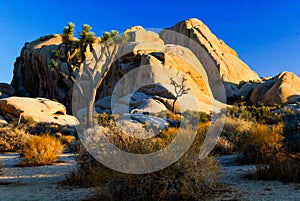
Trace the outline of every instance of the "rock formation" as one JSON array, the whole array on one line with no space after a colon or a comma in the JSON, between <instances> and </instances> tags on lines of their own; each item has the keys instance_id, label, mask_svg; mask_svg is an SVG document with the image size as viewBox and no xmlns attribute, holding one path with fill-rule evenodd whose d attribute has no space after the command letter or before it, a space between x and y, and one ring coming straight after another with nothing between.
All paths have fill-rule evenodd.
<instances>
[{"instance_id":1,"label":"rock formation","mask_svg":"<svg viewBox=\"0 0 300 201\"><path fill-rule=\"evenodd\" d=\"M251 95L250 100L251 102L255 104L259 102L260 102L267 105L282 104L286 104L295 103L300 101L300 78L299 78L294 74L290 72L283 72L278 75L272 79L265 81L262 83L257 85L254 89Z\"/></svg>"},{"instance_id":2,"label":"rock formation","mask_svg":"<svg viewBox=\"0 0 300 201\"><path fill-rule=\"evenodd\" d=\"M48 63L50 59L53 50L59 50L62 55L65 47L62 43L62 37L57 34L42 37L30 43L26 43L22 49L20 57L17 58L14 67L14 76L11 84L15 88L16 92L15 95L19 96L36 97L42 97L56 100L62 103L70 110L73 83L69 78L73 72L73 69L65 68L66 64L65 62L58 60L58 68L60 68L62 73L58 73L54 71L49 68ZM59 56L63 58L65 56L61 55Z\"/></svg>"},{"instance_id":3,"label":"rock formation","mask_svg":"<svg viewBox=\"0 0 300 201\"><path fill-rule=\"evenodd\" d=\"M78 120L74 117L66 114L66 110L65 106L57 102L52 101L44 98L36 98L14 97L0 99L0 114L4 116L7 119L17 119L21 117L26 120L40 123L55 124L62 126L73 126L78 125Z\"/></svg>"},{"instance_id":4,"label":"rock formation","mask_svg":"<svg viewBox=\"0 0 300 201\"><path fill-rule=\"evenodd\" d=\"M162 39L167 43L174 42L175 39L176 44L181 45L190 49L196 56L202 64L205 69L209 79L211 89L216 99L220 100L224 97L220 88L222 88L223 83L220 82L220 77L225 84L226 89L226 93L228 96L232 95L231 88L233 88L229 85L237 85L242 81L259 80L258 75L247 66L243 61L239 59L237 53L231 48L225 44L225 42L217 38L201 20L193 18L191 19L185 20L178 23L169 29L175 32L182 34L196 42L194 43L182 37L178 37L174 38L174 33L167 31L163 31L161 34Z\"/></svg>"},{"instance_id":5,"label":"rock formation","mask_svg":"<svg viewBox=\"0 0 300 201\"><path fill-rule=\"evenodd\" d=\"M170 78L174 78L176 73L180 70L187 79L187 83L201 105L201 110L207 112L213 110L211 104L217 104L217 108L222 105L213 99L205 71L195 56L189 49L176 45L165 45L164 41L154 32L145 30L141 27L133 27L124 32L131 38L120 50L120 57L113 65L98 90L97 100L110 97L116 84L123 76L131 70L139 66L150 66L145 72L138 72L140 76L125 85L137 84L145 82L145 79L153 83L159 83L163 77L164 83L162 86L165 91L155 91L151 93L144 88L139 89L139 94L143 93L142 97L148 97L146 102L139 100L130 101L132 109L138 109L145 112L148 106L163 109L171 109L172 105L172 100L176 97L167 93L167 91L171 91L173 87L170 83ZM26 43L21 52L21 56L16 60L12 85L16 90L15 94L20 96L43 97L56 100L62 103L68 108L70 113L72 98L72 90L74 83L70 77L75 78L78 70L69 68L63 60L59 59L58 64L59 72L53 71L49 68L48 63L51 57L51 51L58 50L62 54L65 48L60 35L50 35L39 39L30 43ZM185 104L186 106L181 105L181 109L195 109L197 104ZM91 63L94 59L92 53L88 53L86 63ZM98 108L98 111L106 111L112 108L103 105ZM169 69L174 71L173 75L166 76L164 69ZM96 50L100 44L94 44ZM65 58L61 54L58 58Z\"/></svg>"},{"instance_id":6,"label":"rock formation","mask_svg":"<svg viewBox=\"0 0 300 201\"><path fill-rule=\"evenodd\" d=\"M13 95L15 92L14 88L9 84L5 83L0 83L0 98L5 98Z\"/></svg>"},{"instance_id":7,"label":"rock formation","mask_svg":"<svg viewBox=\"0 0 300 201\"><path fill-rule=\"evenodd\" d=\"M193 53L188 49L182 46L169 44L165 46L163 41L159 37L159 35L149 31L144 30L140 28L136 31L126 31L131 38L125 46L121 48L118 61L114 63L98 90L98 100L95 106L100 108L96 110L112 110L113 113L118 111L127 112L133 111L142 113L145 112L157 112L165 110L172 110L172 103L175 98L174 87L171 83L171 78L178 79L175 81L180 82L180 75L187 79L187 85L192 92L182 97L182 103L179 108L176 104L176 108L181 111L190 110L199 110L207 112L221 109L224 105L214 100L209 85L207 76L203 67ZM118 86L122 86L120 91L116 91L120 96L114 109L109 105L111 96ZM93 60L96 60L92 57L86 58L91 62L90 66L94 66ZM188 102L194 99L198 102ZM123 107L127 111L122 111ZM152 41L150 44L148 41Z\"/></svg>"},{"instance_id":8,"label":"rock formation","mask_svg":"<svg viewBox=\"0 0 300 201\"><path fill-rule=\"evenodd\" d=\"M224 107L219 101L226 103L225 90L228 97L242 97L254 103L262 102L268 104L297 102L299 94L299 87L298 78L290 73L284 73L271 80L260 80L257 74L253 71L242 61L238 57L237 53L214 35L204 23L197 19L189 19L178 23L172 27L159 33L144 30L141 26L132 27L124 32L129 36L129 41L120 47L117 60L111 66L109 72L102 74L104 79L97 91L97 95L95 103L96 111L109 113L112 109L111 104L113 91L119 82L123 82L124 86L136 86L136 91L119 91L124 96L115 103L121 108L127 108L128 112L148 113L152 111L171 110L175 106L175 111L185 110L189 109L194 110L198 109L206 112ZM15 60L14 75L11 86L0 84L0 91L8 96L14 95L32 97L42 97L58 101L65 105L69 114L72 110L72 104L74 80L79 72L78 68L68 64L65 58L66 45L62 43L62 36L55 34L40 38L24 45L20 56ZM174 72L181 72L180 76L185 77L187 86L191 89L191 93L183 96L186 104L176 103L173 107L172 103L175 99L174 87L170 82L170 78L176 77ZM54 71L48 66L53 50L59 50L57 65L58 71ZM95 60L95 53L87 52L86 63L89 68ZM124 75L141 66L148 66L142 70L136 71L135 76L125 80ZM194 103L188 102L194 96L198 102L198 108ZM89 85L90 81L88 75L82 81ZM100 44L97 40L94 45L94 49L99 49ZM156 83L145 87L138 83ZM177 78L176 82L181 82ZM79 100L82 98L74 97Z\"/></svg>"}]
</instances>

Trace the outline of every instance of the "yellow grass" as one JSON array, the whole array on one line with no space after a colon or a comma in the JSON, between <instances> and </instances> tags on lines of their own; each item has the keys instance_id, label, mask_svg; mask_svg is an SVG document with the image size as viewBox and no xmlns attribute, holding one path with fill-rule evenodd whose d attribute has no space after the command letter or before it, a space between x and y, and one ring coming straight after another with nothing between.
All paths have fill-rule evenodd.
<instances>
[{"instance_id":1,"label":"yellow grass","mask_svg":"<svg viewBox=\"0 0 300 201\"><path fill-rule=\"evenodd\" d=\"M29 139L25 145L23 150L22 150L21 154L24 158L22 162L18 165L25 166L34 166L51 164L56 162L58 156L63 152L64 148L59 139L49 135L45 135L43 136L34 136Z\"/></svg>"}]
</instances>

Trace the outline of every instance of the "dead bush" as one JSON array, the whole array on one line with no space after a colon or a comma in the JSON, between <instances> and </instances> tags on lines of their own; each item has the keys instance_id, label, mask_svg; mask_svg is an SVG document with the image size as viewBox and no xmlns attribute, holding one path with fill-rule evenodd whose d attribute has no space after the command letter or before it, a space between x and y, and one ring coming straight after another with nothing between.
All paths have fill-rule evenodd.
<instances>
[{"instance_id":1,"label":"dead bush","mask_svg":"<svg viewBox=\"0 0 300 201\"><path fill-rule=\"evenodd\" d=\"M0 152L16 152L22 150L27 141L30 137L31 135L27 133L26 133L24 129L13 128L7 127L2 127L4 128L0 128Z\"/></svg>"},{"instance_id":2,"label":"dead bush","mask_svg":"<svg viewBox=\"0 0 300 201\"><path fill-rule=\"evenodd\" d=\"M41 136L33 136L27 140L27 142L21 152L22 157L23 155L23 160L21 161L19 165L22 166L33 166L46 165L51 164L56 162L58 156L64 151L64 147L61 143L60 140L52 136L48 135L45 135Z\"/></svg>"},{"instance_id":3,"label":"dead bush","mask_svg":"<svg viewBox=\"0 0 300 201\"><path fill-rule=\"evenodd\" d=\"M95 196L91 200L154 200L198 200L205 197L206 193L213 190L221 173L218 163L212 156L200 161L197 157L205 135L209 122L207 122L199 125L199 130L193 144L181 159L168 167L159 171L152 173L139 175L119 173L108 168L99 163L90 155L84 151L79 154L77 160L79 169L69 174L66 179L65 184L73 185L94 186L101 186ZM147 153L155 151L159 148L164 147L172 140L178 129L170 128L161 135L156 137L144 144L139 141L139 143L132 142L133 139L126 138L122 138L122 146L125 150L136 153ZM186 135L190 135L191 130L188 127L182 130ZM111 140L115 139L117 144L120 146L119 137L109 139ZM122 132L117 135L122 136ZM154 145L149 146L149 143Z\"/></svg>"}]
</instances>

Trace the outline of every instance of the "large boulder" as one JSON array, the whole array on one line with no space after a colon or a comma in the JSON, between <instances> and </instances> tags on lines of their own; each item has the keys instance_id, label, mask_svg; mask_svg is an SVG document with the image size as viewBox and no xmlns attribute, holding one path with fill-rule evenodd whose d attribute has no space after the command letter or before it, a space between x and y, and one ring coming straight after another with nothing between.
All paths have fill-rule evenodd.
<instances>
[{"instance_id":1,"label":"large boulder","mask_svg":"<svg viewBox=\"0 0 300 201\"><path fill-rule=\"evenodd\" d=\"M154 32L144 30L144 28L140 26L135 26L137 27L132 27L124 31L129 39L124 46L121 54L124 55L128 53L139 54L147 52L160 52L164 50L164 43L160 38L158 34Z\"/></svg>"},{"instance_id":2,"label":"large boulder","mask_svg":"<svg viewBox=\"0 0 300 201\"><path fill-rule=\"evenodd\" d=\"M225 106L215 100L210 89L206 73L201 64L192 52L187 48L177 45L168 44L164 46L163 51L157 52L152 52L147 49L147 52L141 50L130 56L126 55L120 58L111 68L104 79L102 84L98 89L98 95L96 105L106 109L110 103L110 99L113 92L118 93L120 96L115 107L113 112L119 111L125 111L136 109L142 112L149 111L171 110L176 94L174 90L174 86L171 83L171 78L173 78L179 83L181 82L180 77L187 78L186 85L191 89L189 93L181 97L182 101L180 108L182 111L191 110L199 110L207 112L215 111ZM135 92L132 87L138 92L139 96L134 97L136 100L130 99ZM132 69L135 69L135 73L130 74ZM118 86L123 86L118 90ZM177 75L179 71L181 74Z\"/></svg>"},{"instance_id":3,"label":"large boulder","mask_svg":"<svg viewBox=\"0 0 300 201\"><path fill-rule=\"evenodd\" d=\"M17 58L14 67L14 74L12 84L16 91L15 95L20 96L45 97L43 98L55 99L64 104L68 109L71 102L71 93L70 91L74 83L70 83L66 74L64 76L57 72L52 70L48 65L49 60L51 59L52 51L55 50L60 50L61 54L65 52L64 50L64 46L62 43L62 38L59 34L47 35L49 36L42 37L32 42L25 44L21 51L20 57ZM66 65L62 62L58 61L58 67ZM63 55L59 56L63 58Z\"/></svg>"},{"instance_id":4,"label":"large boulder","mask_svg":"<svg viewBox=\"0 0 300 201\"><path fill-rule=\"evenodd\" d=\"M238 84L242 81L259 80L258 75L246 65L243 61L238 58L238 54L231 48L225 44L225 42L217 38L209 29L203 22L198 19L193 18L191 19L185 20L178 23L166 31L164 31L160 34L162 39L167 43L172 43L176 42L176 44L181 45L190 49L201 62L208 76L211 89L214 96L217 100L224 101L223 98L224 97L223 92L219 90L221 89L223 84L220 80L221 79L226 83ZM233 95L232 88L228 86L226 92L229 95ZM186 37L174 37L178 32ZM193 43L186 38L192 39L196 43ZM172 34L172 31L177 32Z\"/></svg>"},{"instance_id":5,"label":"large boulder","mask_svg":"<svg viewBox=\"0 0 300 201\"><path fill-rule=\"evenodd\" d=\"M259 84L257 83L246 83L242 85L239 89L236 94L237 96L242 97L246 99L249 99L251 94L256 86Z\"/></svg>"},{"instance_id":6,"label":"large boulder","mask_svg":"<svg viewBox=\"0 0 300 201\"><path fill-rule=\"evenodd\" d=\"M282 72L271 80L267 80L263 83L256 86L253 91L251 95L250 100L252 103L256 103L260 102L267 105L282 104L288 104L295 103L300 101L300 78L299 78L294 74L290 72Z\"/></svg>"},{"instance_id":7,"label":"large boulder","mask_svg":"<svg viewBox=\"0 0 300 201\"><path fill-rule=\"evenodd\" d=\"M26 120L34 121L35 122L42 123L55 124L63 126L73 126L78 125L78 120L74 117L66 114L66 110L65 106L57 102L48 99L42 98L35 98L13 97L8 98L0 99L0 113L5 117L9 119L14 119L22 117Z\"/></svg>"}]
</instances>

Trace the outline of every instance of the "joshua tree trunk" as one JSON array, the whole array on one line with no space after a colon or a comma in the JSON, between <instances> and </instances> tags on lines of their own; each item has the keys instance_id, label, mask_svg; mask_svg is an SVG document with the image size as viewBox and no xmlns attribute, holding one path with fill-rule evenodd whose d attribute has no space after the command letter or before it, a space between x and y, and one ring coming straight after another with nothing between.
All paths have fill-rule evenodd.
<instances>
[{"instance_id":1,"label":"joshua tree trunk","mask_svg":"<svg viewBox=\"0 0 300 201\"><path fill-rule=\"evenodd\" d=\"M173 102L172 111L175 115L176 110L175 112L175 104L177 100L177 97L176 97Z\"/></svg>"},{"instance_id":2,"label":"joshua tree trunk","mask_svg":"<svg viewBox=\"0 0 300 201\"><path fill-rule=\"evenodd\" d=\"M96 94L97 89L93 89L92 96L91 94L91 99L89 100L87 110L87 114L86 127L88 128L92 126L93 124L93 109L95 100Z\"/></svg>"},{"instance_id":3,"label":"joshua tree trunk","mask_svg":"<svg viewBox=\"0 0 300 201\"><path fill-rule=\"evenodd\" d=\"M93 122L93 108L97 92L97 90L100 86L110 70L113 63L116 57L118 50L118 45L114 44L113 47L110 47L106 45L105 44L101 51L99 58L98 56L94 54L94 58L96 58L96 63L95 63L93 71L91 72L89 68L87 66L86 71L89 76L92 83L92 90L91 97L87 97L88 99L87 104L87 118L86 125L87 127L91 127Z\"/></svg>"}]
</instances>

